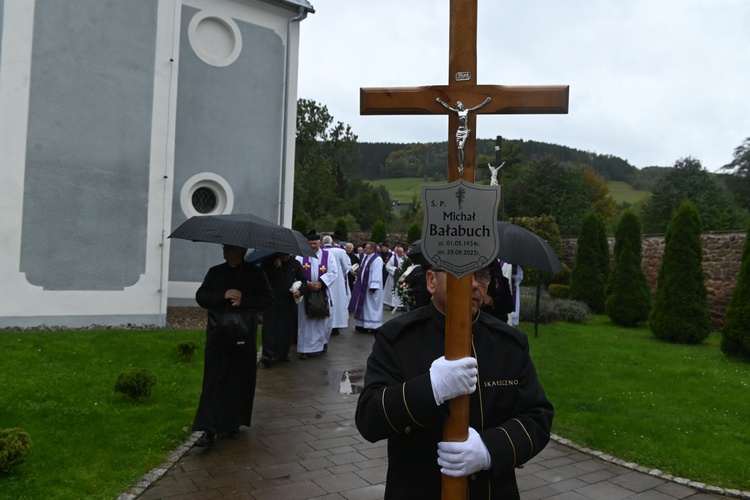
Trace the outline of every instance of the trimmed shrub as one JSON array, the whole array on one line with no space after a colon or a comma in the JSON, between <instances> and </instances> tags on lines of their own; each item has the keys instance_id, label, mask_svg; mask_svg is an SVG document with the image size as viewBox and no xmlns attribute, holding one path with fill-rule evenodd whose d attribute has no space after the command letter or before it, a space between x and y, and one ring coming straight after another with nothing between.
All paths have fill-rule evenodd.
<instances>
[{"instance_id":1,"label":"trimmed shrub","mask_svg":"<svg viewBox=\"0 0 750 500\"><path fill-rule=\"evenodd\" d=\"M152 387L157 383L157 378L150 370L143 368L131 368L120 373L116 382L114 390L117 392L122 393L134 400L142 400L148 398L151 394Z\"/></svg>"},{"instance_id":2,"label":"trimmed shrub","mask_svg":"<svg viewBox=\"0 0 750 500\"><path fill-rule=\"evenodd\" d=\"M25 461L31 447L31 442L29 434L20 428L9 428L5 429L0 429L0 471L7 474L12 468L21 464Z\"/></svg>"},{"instance_id":3,"label":"trimmed shrub","mask_svg":"<svg viewBox=\"0 0 750 500\"><path fill-rule=\"evenodd\" d=\"M651 331L657 338L670 342L689 344L698 344L707 338L710 332L711 321L707 298L707 292L702 265L702 248L701 239L702 225L700 216L694 204L689 200L685 200L669 224L665 237L665 247L662 264L658 272L656 293L649 319Z\"/></svg>"},{"instance_id":4,"label":"trimmed shrub","mask_svg":"<svg viewBox=\"0 0 750 500\"><path fill-rule=\"evenodd\" d=\"M194 354L198 346L197 342L193 341L183 341L175 346L175 352L179 359L184 362L189 362Z\"/></svg>"},{"instance_id":5,"label":"trimmed shrub","mask_svg":"<svg viewBox=\"0 0 750 500\"><path fill-rule=\"evenodd\" d=\"M748 228L742 254L742 262L740 272L727 311L722 331L721 350L728 356L750 360L750 226Z\"/></svg>"},{"instance_id":6,"label":"trimmed shrub","mask_svg":"<svg viewBox=\"0 0 750 500\"><path fill-rule=\"evenodd\" d=\"M543 282L548 286L553 284L570 286L572 272L569 266L564 262L562 262L563 270L557 273L544 273Z\"/></svg>"},{"instance_id":7,"label":"trimmed shrub","mask_svg":"<svg viewBox=\"0 0 750 500\"><path fill-rule=\"evenodd\" d=\"M334 232L341 236L341 240L348 241L348 226L345 217L340 217L336 220L334 228Z\"/></svg>"},{"instance_id":8,"label":"trimmed shrub","mask_svg":"<svg viewBox=\"0 0 750 500\"><path fill-rule=\"evenodd\" d=\"M551 284L548 288L549 295L555 299L569 299L569 290L571 288L567 285L555 284Z\"/></svg>"},{"instance_id":9,"label":"trimmed shrub","mask_svg":"<svg viewBox=\"0 0 750 500\"><path fill-rule=\"evenodd\" d=\"M578 239L575 264L572 273L570 292L570 299L584 301L594 313L603 313L605 306L605 289L609 272L609 249L604 222L601 216L594 212L590 212L583 218Z\"/></svg>"},{"instance_id":10,"label":"trimmed shrub","mask_svg":"<svg viewBox=\"0 0 750 500\"><path fill-rule=\"evenodd\" d=\"M371 234L370 238L376 245L387 240L387 235L386 226L384 222L379 220L374 223Z\"/></svg>"},{"instance_id":11,"label":"trimmed shrub","mask_svg":"<svg viewBox=\"0 0 750 500\"><path fill-rule=\"evenodd\" d=\"M408 227L407 238L407 243L411 244L415 241L420 240L421 238L422 229L420 225L415 223Z\"/></svg>"},{"instance_id":12,"label":"trimmed shrub","mask_svg":"<svg viewBox=\"0 0 750 500\"><path fill-rule=\"evenodd\" d=\"M605 312L614 323L626 327L634 327L647 320L651 307L651 290L642 267L642 253L641 226L639 218L630 210L624 212L616 230L614 251L615 255L615 266L609 278L607 287L608 291L605 306Z\"/></svg>"},{"instance_id":13,"label":"trimmed shrub","mask_svg":"<svg viewBox=\"0 0 750 500\"><path fill-rule=\"evenodd\" d=\"M309 227L310 223L308 217L304 214L300 214L295 217L294 218L292 226L293 229L298 231L304 235L307 231Z\"/></svg>"},{"instance_id":14,"label":"trimmed shrub","mask_svg":"<svg viewBox=\"0 0 750 500\"><path fill-rule=\"evenodd\" d=\"M580 301L569 300L565 299L557 299L553 301L553 307L555 312L556 320L577 323L585 323L589 320L590 310L586 304Z\"/></svg>"},{"instance_id":15,"label":"trimmed shrub","mask_svg":"<svg viewBox=\"0 0 750 500\"><path fill-rule=\"evenodd\" d=\"M543 324L558 321L563 321L579 323L584 323L588 321L590 314L590 310L586 304L582 302L565 299L554 299L544 293L540 298L538 322ZM536 297L524 295L521 298L521 304L520 321L534 323L535 321Z\"/></svg>"},{"instance_id":16,"label":"trimmed shrub","mask_svg":"<svg viewBox=\"0 0 750 500\"><path fill-rule=\"evenodd\" d=\"M550 323L556 320L557 316L554 306L554 300L544 294L540 298L538 322L542 324ZM519 317L520 321L533 323L537 319L535 318L536 310L536 297L522 295L520 301L520 313Z\"/></svg>"}]
</instances>

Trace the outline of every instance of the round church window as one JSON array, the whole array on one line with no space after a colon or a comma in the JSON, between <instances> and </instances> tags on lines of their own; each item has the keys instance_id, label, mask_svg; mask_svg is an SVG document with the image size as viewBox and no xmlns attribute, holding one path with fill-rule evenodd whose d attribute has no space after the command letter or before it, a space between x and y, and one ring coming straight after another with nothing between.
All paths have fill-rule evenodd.
<instances>
[{"instance_id":1,"label":"round church window","mask_svg":"<svg viewBox=\"0 0 750 500\"><path fill-rule=\"evenodd\" d=\"M210 65L220 67L228 66L235 62L240 54L242 46L242 37L238 26L233 19L216 16L204 11L200 11L192 18L188 27L188 37L191 47L196 55L204 62Z\"/></svg>"},{"instance_id":2,"label":"round church window","mask_svg":"<svg viewBox=\"0 0 750 500\"><path fill-rule=\"evenodd\" d=\"M231 213L234 201L233 192L228 182L222 176L209 172L203 172L193 176L183 184L180 195L180 205L184 214L189 218L196 215L217 215Z\"/></svg>"},{"instance_id":3,"label":"round church window","mask_svg":"<svg viewBox=\"0 0 750 500\"><path fill-rule=\"evenodd\" d=\"M207 187L202 187L197 189L196 189L192 196L192 205L196 211L202 214L209 214L217 207L217 197L214 191Z\"/></svg>"}]
</instances>

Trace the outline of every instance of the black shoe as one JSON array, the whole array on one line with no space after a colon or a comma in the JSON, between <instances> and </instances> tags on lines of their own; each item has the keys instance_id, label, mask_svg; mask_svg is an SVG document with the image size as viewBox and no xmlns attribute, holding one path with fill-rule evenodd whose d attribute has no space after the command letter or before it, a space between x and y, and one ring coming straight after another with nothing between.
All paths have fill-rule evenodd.
<instances>
[{"instance_id":1,"label":"black shoe","mask_svg":"<svg viewBox=\"0 0 750 500\"><path fill-rule=\"evenodd\" d=\"M360 326L355 326L355 331L362 333L367 333L368 331L369 330L365 328Z\"/></svg>"},{"instance_id":2,"label":"black shoe","mask_svg":"<svg viewBox=\"0 0 750 500\"><path fill-rule=\"evenodd\" d=\"M300 353L298 356L299 359L302 360L307 360L308 358L308 354L306 353Z\"/></svg>"},{"instance_id":3,"label":"black shoe","mask_svg":"<svg viewBox=\"0 0 750 500\"><path fill-rule=\"evenodd\" d=\"M262 356L259 363L265 367L269 367L271 363L271 359L266 356Z\"/></svg>"},{"instance_id":4,"label":"black shoe","mask_svg":"<svg viewBox=\"0 0 750 500\"><path fill-rule=\"evenodd\" d=\"M203 434L194 444L198 447L212 448L214 446L215 438L214 434L208 432L204 432Z\"/></svg>"},{"instance_id":5,"label":"black shoe","mask_svg":"<svg viewBox=\"0 0 750 500\"><path fill-rule=\"evenodd\" d=\"M333 328L331 334L332 336L339 335L340 335L340 332L338 328Z\"/></svg>"},{"instance_id":6,"label":"black shoe","mask_svg":"<svg viewBox=\"0 0 750 500\"><path fill-rule=\"evenodd\" d=\"M324 344L324 347L322 352L325 353L328 351L328 344L326 344L328 343Z\"/></svg>"},{"instance_id":7,"label":"black shoe","mask_svg":"<svg viewBox=\"0 0 750 500\"><path fill-rule=\"evenodd\" d=\"M285 355L280 358L280 361L286 362L290 362L290 358L289 354Z\"/></svg>"}]
</instances>

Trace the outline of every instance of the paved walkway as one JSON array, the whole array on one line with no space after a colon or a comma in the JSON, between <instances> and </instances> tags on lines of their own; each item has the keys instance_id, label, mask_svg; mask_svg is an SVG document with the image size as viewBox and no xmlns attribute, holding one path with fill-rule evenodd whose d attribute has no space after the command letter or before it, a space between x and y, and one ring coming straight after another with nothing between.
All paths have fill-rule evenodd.
<instances>
[{"instance_id":1,"label":"paved walkway","mask_svg":"<svg viewBox=\"0 0 750 500\"><path fill-rule=\"evenodd\" d=\"M157 468L119 498L138 498L142 500L223 498L271 500L320 499L366 500L383 498L387 462L385 442L370 444L360 436L354 424L354 414L365 365L373 340L372 335L355 333L350 329L331 339L328 353L302 361L294 357L291 362L259 369L253 423L250 428L243 428L237 440L218 440L213 450L191 447L198 434L173 454L171 467ZM558 442L551 442L542 453L517 472L522 499L589 500L637 499L658 500L682 499L701 500L726 497L710 494L700 485L681 484L612 463Z\"/></svg>"}]
</instances>

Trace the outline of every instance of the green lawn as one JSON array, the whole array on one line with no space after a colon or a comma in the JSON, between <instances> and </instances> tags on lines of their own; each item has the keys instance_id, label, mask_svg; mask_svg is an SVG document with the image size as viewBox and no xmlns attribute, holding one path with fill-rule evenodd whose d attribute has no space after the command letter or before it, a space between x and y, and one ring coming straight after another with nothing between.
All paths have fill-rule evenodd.
<instances>
[{"instance_id":1,"label":"green lawn","mask_svg":"<svg viewBox=\"0 0 750 500\"><path fill-rule=\"evenodd\" d=\"M30 433L33 444L29 460L7 476L0 476L0 497L29 499L114 498L150 470L164 461L168 452L188 438L199 396L202 374L202 347L190 363L179 362L172 349L181 341L194 340L203 346L203 331L170 331L107 330L32 333L0 332L0 388L0 428L20 426ZM605 316L595 316L587 325L560 323L540 325L538 338L533 337L533 324L522 323L521 328L529 333L532 356L556 413L553 432L586 447L671 474L727 488L750 490L750 365L728 360L719 352L719 337L713 334L704 345L686 346L657 342L647 329L622 329L611 324ZM146 367L159 377L149 402L136 404L113 392L117 374L129 367Z\"/></svg>"},{"instance_id":2,"label":"green lawn","mask_svg":"<svg viewBox=\"0 0 750 500\"><path fill-rule=\"evenodd\" d=\"M180 341L193 340L203 346L203 331L166 331L106 330L35 333L0 332L0 388L0 428L21 427L31 435L32 447L28 460L7 477L0 474L0 498L29 499L114 498L134 484L142 475L164 461L168 451L188 439L200 392L202 373L202 346L190 363L180 362L173 350ZM135 403L114 391L117 374L130 367L149 368L159 379L148 402Z\"/></svg>"},{"instance_id":3,"label":"green lawn","mask_svg":"<svg viewBox=\"0 0 750 500\"><path fill-rule=\"evenodd\" d=\"M647 328L625 329L613 325L606 316L595 316L587 325L564 323L540 325L538 338L533 338L533 324L520 325L530 336L532 356L546 391L556 410L553 432L583 446L675 475L719 486L750 490L750 365L727 359L719 350L719 334L713 334L705 344L694 346L669 344L655 339Z\"/></svg>"}]
</instances>

